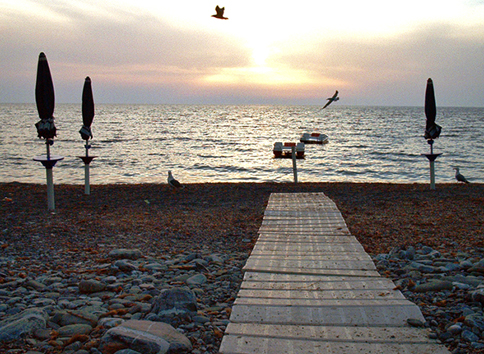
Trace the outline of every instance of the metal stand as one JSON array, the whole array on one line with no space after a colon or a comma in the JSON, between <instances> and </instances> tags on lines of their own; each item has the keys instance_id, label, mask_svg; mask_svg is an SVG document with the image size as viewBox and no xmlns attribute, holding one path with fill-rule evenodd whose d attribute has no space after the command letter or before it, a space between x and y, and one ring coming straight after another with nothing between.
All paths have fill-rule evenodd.
<instances>
[{"instance_id":1,"label":"metal stand","mask_svg":"<svg viewBox=\"0 0 484 354\"><path fill-rule=\"evenodd\" d=\"M434 162L438 156L442 155L441 153L437 154L433 154L433 146L434 140L432 139L427 140L427 141L430 146L430 154L421 154L422 156L426 156L429 161L430 165L430 188L431 190L435 190L435 175Z\"/></svg>"},{"instance_id":2,"label":"metal stand","mask_svg":"<svg viewBox=\"0 0 484 354\"><path fill-rule=\"evenodd\" d=\"M53 211L55 208L54 186L53 183L53 168L57 162L65 158L63 156L53 155L50 154L50 145L53 145L53 141L49 139L46 139L47 155L42 155L36 157L32 160L41 162L46 169L47 190L48 204L48 209Z\"/></svg>"},{"instance_id":3,"label":"metal stand","mask_svg":"<svg viewBox=\"0 0 484 354\"><path fill-rule=\"evenodd\" d=\"M93 159L98 156L89 156L88 152L91 147L86 140L85 150L86 148L86 155L84 156L79 156L80 159L84 162L85 166L85 195L90 195L90 164Z\"/></svg>"}]
</instances>

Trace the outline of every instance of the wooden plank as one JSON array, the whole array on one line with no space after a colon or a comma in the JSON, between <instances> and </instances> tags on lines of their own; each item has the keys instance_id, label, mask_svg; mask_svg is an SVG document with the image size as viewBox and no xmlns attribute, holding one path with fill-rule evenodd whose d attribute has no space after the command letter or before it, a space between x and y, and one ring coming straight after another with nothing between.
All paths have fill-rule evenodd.
<instances>
[{"instance_id":1,"label":"wooden plank","mask_svg":"<svg viewBox=\"0 0 484 354\"><path fill-rule=\"evenodd\" d=\"M250 255L262 255L266 254L273 255L276 251L280 254L286 254L301 255L322 254L351 253L358 253L365 252L364 248L358 242L342 242L335 244L323 243L316 248L314 244L308 245L298 245L298 247L294 247L289 243L282 244L280 243L276 244L267 242L268 243L256 243ZM311 246L307 247L302 248L304 246Z\"/></svg>"},{"instance_id":2,"label":"wooden plank","mask_svg":"<svg viewBox=\"0 0 484 354\"><path fill-rule=\"evenodd\" d=\"M340 270L375 270L376 268L374 264L371 260L353 260L349 261L345 260L309 260L302 258L296 260L280 259L267 259L253 258L249 257L244 268L253 270L258 268L263 269L299 268L303 270L313 269L316 270L320 269L323 274L325 270L331 269Z\"/></svg>"},{"instance_id":3,"label":"wooden plank","mask_svg":"<svg viewBox=\"0 0 484 354\"><path fill-rule=\"evenodd\" d=\"M330 261L365 261L372 262L372 258L367 254L363 252L344 252L312 254L308 254L307 256L301 255L296 255L282 252L277 254L262 254L262 255L255 253L251 253L251 259L254 260L266 261L270 260L279 261L296 261L303 260L307 262Z\"/></svg>"},{"instance_id":4,"label":"wooden plank","mask_svg":"<svg viewBox=\"0 0 484 354\"><path fill-rule=\"evenodd\" d=\"M388 306L332 307L285 306L279 305L234 305L231 312L230 321L234 323L261 323L272 324L305 325L348 326L399 326L401 327L408 326L407 319L417 319L425 323L424 317L416 305L410 306Z\"/></svg>"},{"instance_id":5,"label":"wooden plank","mask_svg":"<svg viewBox=\"0 0 484 354\"><path fill-rule=\"evenodd\" d=\"M245 279L241 285L241 289L256 289L279 290L301 290L314 291L337 290L351 291L360 289L369 290L375 290L382 291L386 290L391 291L397 291L393 282L389 279L379 277L375 278L363 278L359 277L352 281L351 277L347 277L345 281L337 280L331 280L330 276L326 277L323 277L323 280L292 281L287 280L273 281L255 281L251 279ZM290 275L285 278L299 279L299 276Z\"/></svg>"},{"instance_id":6,"label":"wooden plank","mask_svg":"<svg viewBox=\"0 0 484 354\"><path fill-rule=\"evenodd\" d=\"M263 299L308 299L331 300L383 300L406 299L401 292L384 289L379 290L373 289L355 289L351 291L342 289L312 290L296 289L286 290L252 289L248 287L239 290L237 300L240 298L250 298L248 297Z\"/></svg>"},{"instance_id":7,"label":"wooden plank","mask_svg":"<svg viewBox=\"0 0 484 354\"><path fill-rule=\"evenodd\" d=\"M301 339L322 341L340 341L344 342L349 341L362 342L393 343L397 337L400 343L436 343L428 338L427 332L418 328L406 327L348 327L344 326L284 325L255 324L239 323L230 323L226 328L225 333L231 335L238 335Z\"/></svg>"},{"instance_id":8,"label":"wooden plank","mask_svg":"<svg viewBox=\"0 0 484 354\"><path fill-rule=\"evenodd\" d=\"M395 341L392 343L364 342L351 340L347 341L321 341L290 338L266 337L238 335L226 335L223 340L220 349L220 354L292 354L296 353L313 354L329 353L340 354L404 354L448 354L450 353L444 346L433 343L402 343Z\"/></svg>"},{"instance_id":9,"label":"wooden plank","mask_svg":"<svg viewBox=\"0 0 484 354\"><path fill-rule=\"evenodd\" d=\"M271 295L269 291L261 292L260 290L257 297L246 297L244 292L239 298L238 296L234 304L239 305L251 305L274 306L296 306L310 308L310 307L327 308L331 308L332 309L336 307L343 308L349 308L353 307L364 308L370 308L372 307L379 308L383 306L416 306L406 299L396 298L377 297L370 299L366 298L362 299L356 298L347 299L343 298L328 299L319 297L320 294L315 292L306 292L307 295L313 294L317 296L306 298L287 297L283 298L271 297L265 297L265 295ZM295 292L291 292L289 296L294 295ZM297 292L298 296L302 292Z\"/></svg>"},{"instance_id":10,"label":"wooden plank","mask_svg":"<svg viewBox=\"0 0 484 354\"><path fill-rule=\"evenodd\" d=\"M359 277L363 276L368 277L380 277L380 275L377 271L348 269L306 269L298 267L296 268L281 267L275 270L273 267L269 267L265 268L260 266L255 268L251 268L246 265L243 269L244 271L272 273L276 274L313 275L321 275L344 276L354 276Z\"/></svg>"},{"instance_id":11,"label":"wooden plank","mask_svg":"<svg viewBox=\"0 0 484 354\"><path fill-rule=\"evenodd\" d=\"M248 272L244 272L244 284L251 282L264 282L269 284L274 283L302 283L300 284L318 282L342 282L365 281L371 281L380 282L384 284L388 284L388 287L394 288L393 282L389 279L380 277L380 279L370 278L366 277L342 276L309 275L278 274L272 273Z\"/></svg>"}]
</instances>

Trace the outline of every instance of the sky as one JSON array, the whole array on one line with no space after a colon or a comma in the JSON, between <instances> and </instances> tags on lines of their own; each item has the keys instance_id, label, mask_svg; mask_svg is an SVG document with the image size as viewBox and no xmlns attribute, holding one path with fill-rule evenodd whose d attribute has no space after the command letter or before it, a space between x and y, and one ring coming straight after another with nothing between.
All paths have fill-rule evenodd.
<instances>
[{"instance_id":1,"label":"sky","mask_svg":"<svg viewBox=\"0 0 484 354\"><path fill-rule=\"evenodd\" d=\"M427 78L433 78L437 106L484 107L484 0L412 0L400 1L378 0L302 1L243 0L190 0L186 1L146 0L0 0L0 103L33 103L38 54L46 53L54 83L57 103L80 103L85 76L91 77L95 103L190 104L288 104L321 105L338 89L340 100L336 105L423 106ZM225 9L226 21L212 18L217 4Z\"/></svg>"}]
</instances>

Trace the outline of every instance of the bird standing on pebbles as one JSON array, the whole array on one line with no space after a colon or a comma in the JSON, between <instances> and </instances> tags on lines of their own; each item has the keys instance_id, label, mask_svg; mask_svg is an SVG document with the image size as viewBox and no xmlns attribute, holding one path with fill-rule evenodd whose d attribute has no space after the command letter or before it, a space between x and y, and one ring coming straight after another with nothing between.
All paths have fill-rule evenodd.
<instances>
[{"instance_id":1,"label":"bird standing on pebbles","mask_svg":"<svg viewBox=\"0 0 484 354\"><path fill-rule=\"evenodd\" d=\"M176 189L179 189L181 186L180 182L175 179L172 175L171 171L168 171L168 178L167 180L169 185Z\"/></svg>"},{"instance_id":2,"label":"bird standing on pebbles","mask_svg":"<svg viewBox=\"0 0 484 354\"><path fill-rule=\"evenodd\" d=\"M456 170L455 177L458 182L471 183L459 172L459 168L457 167L456 167L454 168L455 172Z\"/></svg>"}]
</instances>

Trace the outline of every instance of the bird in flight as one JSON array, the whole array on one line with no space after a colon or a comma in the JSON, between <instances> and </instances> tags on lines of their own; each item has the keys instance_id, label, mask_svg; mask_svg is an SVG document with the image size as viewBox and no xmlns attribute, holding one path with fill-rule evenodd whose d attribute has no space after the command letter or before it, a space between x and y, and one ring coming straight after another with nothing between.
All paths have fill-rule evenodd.
<instances>
[{"instance_id":1,"label":"bird in flight","mask_svg":"<svg viewBox=\"0 0 484 354\"><path fill-rule=\"evenodd\" d=\"M456 170L455 177L458 182L471 183L459 172L459 168L457 167L456 167L454 168L455 172Z\"/></svg>"},{"instance_id":2,"label":"bird in flight","mask_svg":"<svg viewBox=\"0 0 484 354\"><path fill-rule=\"evenodd\" d=\"M331 103L339 100L339 97L337 97L338 95L338 91L336 90L335 94L331 97L326 99L329 101L323 106L323 109L330 105Z\"/></svg>"},{"instance_id":3,"label":"bird in flight","mask_svg":"<svg viewBox=\"0 0 484 354\"><path fill-rule=\"evenodd\" d=\"M221 8L217 5L215 9L217 13L211 16L213 17L224 20L228 20L228 18L223 16L225 8L223 7Z\"/></svg>"},{"instance_id":4,"label":"bird in flight","mask_svg":"<svg viewBox=\"0 0 484 354\"><path fill-rule=\"evenodd\" d=\"M181 186L180 182L175 179L172 175L171 171L168 171L168 178L167 180L169 185L176 189L180 188Z\"/></svg>"}]
</instances>

